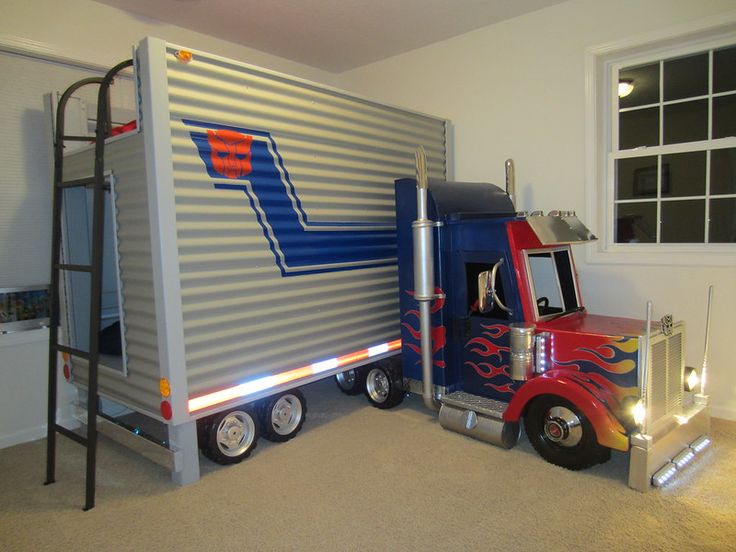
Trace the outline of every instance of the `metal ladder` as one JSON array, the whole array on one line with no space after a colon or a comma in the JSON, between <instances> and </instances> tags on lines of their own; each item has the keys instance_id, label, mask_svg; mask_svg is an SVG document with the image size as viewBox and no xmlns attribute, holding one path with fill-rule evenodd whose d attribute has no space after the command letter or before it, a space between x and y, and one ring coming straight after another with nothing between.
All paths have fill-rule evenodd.
<instances>
[{"instance_id":1,"label":"metal ladder","mask_svg":"<svg viewBox=\"0 0 736 552\"><path fill-rule=\"evenodd\" d=\"M50 316L48 382L47 440L46 486L55 482L56 446L56 433L61 434L84 446L86 450L86 495L84 511L92 509L95 504L95 489L98 403L98 376L99 356L98 335L100 322L105 189L104 158L105 140L110 134L111 127L110 116L109 90L115 76L125 68L132 66L132 60L125 60L114 67L103 77L93 77L80 80L68 88L60 98L57 109L54 150L53 218L52 223L51 280L49 291ZM75 187L89 187L93 189L92 212L92 248L89 265L61 264L61 226L64 190ZM63 345L58 342L60 318L59 288L61 271L88 273L90 277L89 344L88 351ZM58 353L63 353L86 360L88 364L88 379L86 436L59 425L56 419L58 372ZM80 88L92 84L99 84L95 137L64 135L64 125L66 105L71 96ZM64 145L66 141L95 142L94 177L67 181L63 180Z\"/></svg>"}]
</instances>

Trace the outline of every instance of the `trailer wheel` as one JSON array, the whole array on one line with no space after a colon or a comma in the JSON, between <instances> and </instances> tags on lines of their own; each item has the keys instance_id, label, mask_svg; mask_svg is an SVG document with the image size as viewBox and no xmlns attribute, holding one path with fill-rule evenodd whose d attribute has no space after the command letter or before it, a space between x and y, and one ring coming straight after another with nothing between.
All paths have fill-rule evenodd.
<instances>
[{"instance_id":1,"label":"trailer wheel","mask_svg":"<svg viewBox=\"0 0 736 552\"><path fill-rule=\"evenodd\" d=\"M259 430L256 417L251 406L241 406L229 411L213 415L203 422L200 440L200 446L203 454L212 461L224 465L238 463L249 456L256 446L259 435Z\"/></svg>"},{"instance_id":2,"label":"trailer wheel","mask_svg":"<svg viewBox=\"0 0 736 552\"><path fill-rule=\"evenodd\" d=\"M301 429L305 421L307 409L305 398L299 390L293 390L271 397L262 403L261 414L261 419L263 430L263 436L267 439L274 442L284 442L294 437Z\"/></svg>"},{"instance_id":3,"label":"trailer wheel","mask_svg":"<svg viewBox=\"0 0 736 552\"><path fill-rule=\"evenodd\" d=\"M403 380L400 367L390 361L380 361L371 367L366 374L365 383L365 394L372 406L382 409L388 409L396 406L402 402L404 398Z\"/></svg>"},{"instance_id":4,"label":"trailer wheel","mask_svg":"<svg viewBox=\"0 0 736 552\"><path fill-rule=\"evenodd\" d=\"M364 369L358 368L350 369L335 375L336 384L340 391L347 395L358 395L364 391L365 379L366 373Z\"/></svg>"},{"instance_id":5,"label":"trailer wheel","mask_svg":"<svg viewBox=\"0 0 736 552\"><path fill-rule=\"evenodd\" d=\"M571 403L565 399L551 395L544 395L537 398L529 405L524 420L525 430L535 450L548 462L572 470L581 470L606 461L610 458L610 450L597 443L595 432L589 420Z\"/></svg>"}]
</instances>

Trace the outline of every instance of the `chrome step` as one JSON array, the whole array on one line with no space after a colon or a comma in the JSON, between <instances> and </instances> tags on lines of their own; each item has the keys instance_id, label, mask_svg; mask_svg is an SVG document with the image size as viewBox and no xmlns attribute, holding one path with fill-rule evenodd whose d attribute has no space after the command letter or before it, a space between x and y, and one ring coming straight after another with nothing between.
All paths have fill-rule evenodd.
<instances>
[{"instance_id":1,"label":"chrome step","mask_svg":"<svg viewBox=\"0 0 736 552\"><path fill-rule=\"evenodd\" d=\"M461 409L476 411L474 412L497 419L501 420L508 404L503 402L487 398L461 391L456 391L441 397L441 403Z\"/></svg>"}]
</instances>

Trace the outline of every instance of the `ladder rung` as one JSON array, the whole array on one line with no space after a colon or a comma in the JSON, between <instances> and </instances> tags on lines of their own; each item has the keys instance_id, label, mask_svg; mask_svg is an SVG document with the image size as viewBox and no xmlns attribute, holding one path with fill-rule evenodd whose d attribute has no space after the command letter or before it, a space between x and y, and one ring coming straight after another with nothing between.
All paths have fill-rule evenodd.
<instances>
[{"instance_id":1,"label":"ladder rung","mask_svg":"<svg viewBox=\"0 0 736 552\"><path fill-rule=\"evenodd\" d=\"M70 135L66 135L62 137L64 141L78 141L95 142L96 140L95 136L80 136Z\"/></svg>"},{"instance_id":2,"label":"ladder rung","mask_svg":"<svg viewBox=\"0 0 736 552\"><path fill-rule=\"evenodd\" d=\"M90 356L88 352L78 349L58 344L57 343L55 347L57 351L66 353L73 356L77 356L86 360L90 360Z\"/></svg>"},{"instance_id":3,"label":"ladder rung","mask_svg":"<svg viewBox=\"0 0 736 552\"><path fill-rule=\"evenodd\" d=\"M93 268L91 265L67 264L59 264L54 267L60 270L64 270L82 272L86 272L91 273Z\"/></svg>"},{"instance_id":4,"label":"ladder rung","mask_svg":"<svg viewBox=\"0 0 736 552\"><path fill-rule=\"evenodd\" d=\"M87 438L73 431L58 424L55 424L54 429L59 433L69 438L86 447L88 442Z\"/></svg>"},{"instance_id":5,"label":"ladder rung","mask_svg":"<svg viewBox=\"0 0 736 552\"><path fill-rule=\"evenodd\" d=\"M90 178L85 178L67 181L62 182L56 185L60 188L85 187L88 186L94 186L97 180L93 177L88 177Z\"/></svg>"}]
</instances>

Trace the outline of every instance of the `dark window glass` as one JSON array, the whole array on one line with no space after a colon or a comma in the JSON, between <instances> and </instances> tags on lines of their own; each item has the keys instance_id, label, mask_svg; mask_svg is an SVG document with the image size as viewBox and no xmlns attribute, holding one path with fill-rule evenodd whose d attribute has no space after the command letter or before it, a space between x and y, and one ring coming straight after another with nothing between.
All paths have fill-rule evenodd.
<instances>
[{"instance_id":1,"label":"dark window glass","mask_svg":"<svg viewBox=\"0 0 736 552\"><path fill-rule=\"evenodd\" d=\"M657 193L657 156L642 157L616 160L616 199L638 199L652 197L656 197Z\"/></svg>"},{"instance_id":2,"label":"dark window glass","mask_svg":"<svg viewBox=\"0 0 736 552\"><path fill-rule=\"evenodd\" d=\"M716 93L736 90L736 46L724 49L714 51L713 60L713 92Z\"/></svg>"},{"instance_id":3,"label":"dark window glass","mask_svg":"<svg viewBox=\"0 0 736 552\"><path fill-rule=\"evenodd\" d=\"M652 243L656 242L656 217L657 211L656 202L621 204L616 205L615 225L616 243Z\"/></svg>"},{"instance_id":4,"label":"dark window glass","mask_svg":"<svg viewBox=\"0 0 736 552\"><path fill-rule=\"evenodd\" d=\"M705 194L706 165L706 151L677 154L663 155L662 160L662 186L661 197L672 197L697 196Z\"/></svg>"},{"instance_id":5,"label":"dark window glass","mask_svg":"<svg viewBox=\"0 0 736 552\"><path fill-rule=\"evenodd\" d=\"M659 71L660 67L659 63L654 63L646 66L622 69L619 73L619 82L624 81L630 81L633 86L632 92L628 95L619 99L619 108L625 108L653 104L659 102Z\"/></svg>"},{"instance_id":6,"label":"dark window glass","mask_svg":"<svg viewBox=\"0 0 736 552\"><path fill-rule=\"evenodd\" d=\"M660 242L665 243L694 243L703 242L705 238L704 224L705 220L705 200L687 200L683 201L669 201L661 203L661 231Z\"/></svg>"},{"instance_id":7,"label":"dark window glass","mask_svg":"<svg viewBox=\"0 0 736 552\"><path fill-rule=\"evenodd\" d=\"M736 194L736 149L730 148L711 151L711 177L710 192L712 195L719 194Z\"/></svg>"},{"instance_id":8,"label":"dark window glass","mask_svg":"<svg viewBox=\"0 0 736 552\"><path fill-rule=\"evenodd\" d=\"M659 108L655 107L621 113L619 120L619 149L623 150L630 149L642 146L654 146L659 144Z\"/></svg>"},{"instance_id":9,"label":"dark window glass","mask_svg":"<svg viewBox=\"0 0 736 552\"><path fill-rule=\"evenodd\" d=\"M713 139L736 136L736 95L725 96L713 98Z\"/></svg>"},{"instance_id":10,"label":"dark window glass","mask_svg":"<svg viewBox=\"0 0 736 552\"><path fill-rule=\"evenodd\" d=\"M724 198L720 199L711 199L710 204L709 238L709 242L714 243L736 243L736 198Z\"/></svg>"},{"instance_id":11,"label":"dark window glass","mask_svg":"<svg viewBox=\"0 0 736 552\"><path fill-rule=\"evenodd\" d=\"M708 53L668 61L664 61L663 82L663 95L664 101L675 100L704 95L708 95L708 74L709 68Z\"/></svg>"},{"instance_id":12,"label":"dark window glass","mask_svg":"<svg viewBox=\"0 0 736 552\"><path fill-rule=\"evenodd\" d=\"M664 144L682 143L707 139L708 123L708 100L697 100L664 106L663 139Z\"/></svg>"},{"instance_id":13,"label":"dark window glass","mask_svg":"<svg viewBox=\"0 0 736 552\"><path fill-rule=\"evenodd\" d=\"M554 258L563 298L565 312L578 308L574 278L568 251L558 251L554 253Z\"/></svg>"}]
</instances>

